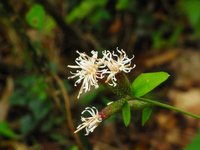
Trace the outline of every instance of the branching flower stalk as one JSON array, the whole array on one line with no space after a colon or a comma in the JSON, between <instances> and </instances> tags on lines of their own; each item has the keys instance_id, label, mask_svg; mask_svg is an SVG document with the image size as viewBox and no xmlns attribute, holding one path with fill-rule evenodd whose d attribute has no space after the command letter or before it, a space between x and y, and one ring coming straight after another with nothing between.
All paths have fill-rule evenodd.
<instances>
[{"instance_id":1,"label":"branching flower stalk","mask_svg":"<svg viewBox=\"0 0 200 150\"><path fill-rule=\"evenodd\" d=\"M83 123L78 126L76 131L74 132L76 133L85 128L86 132L85 136L86 135L89 135L90 131L92 133L97 126L112 115L121 110L125 102L127 101L130 106L132 110L141 110L146 107L154 106L158 106L172 110L177 111L175 112L180 112L194 118L200 119L200 116L190 113L178 108L162 103L148 99L144 98L134 98L134 99L128 96L126 98L122 98L118 100L113 102L104 108L99 112L97 110L95 107L89 108L87 107L82 113L82 114L86 112L87 110L91 115L92 113L92 116L87 118L83 117L81 117L81 119ZM92 111L92 108L93 109L95 110ZM96 112L93 111L95 111L96 109Z\"/></svg>"},{"instance_id":2,"label":"branching flower stalk","mask_svg":"<svg viewBox=\"0 0 200 150\"><path fill-rule=\"evenodd\" d=\"M128 95L126 98L122 98L108 105L103 109L99 112L98 111L95 107L86 107L84 111L80 114L90 113L88 114L92 116L88 116L90 117L81 116L81 120L82 122L78 127L77 125L77 130L73 133L76 133L84 129L85 129L86 132L85 135L89 135L89 133L92 133L97 126L102 122L108 118L112 115L121 110L125 102L128 101L129 104L133 110L139 110L145 107L150 106L151 106L151 104L146 102L142 102L137 100L131 100L131 99Z\"/></svg>"},{"instance_id":3,"label":"branching flower stalk","mask_svg":"<svg viewBox=\"0 0 200 150\"><path fill-rule=\"evenodd\" d=\"M78 69L76 72L72 73L72 76L68 78L71 79L78 77L78 79L75 83L75 87L82 82L82 84L77 98L79 98L82 93L90 91L91 87L99 88L98 81L106 77L105 83L107 83L112 92L120 98L120 99L111 103L104 108L100 112L94 107L86 107L82 113L81 119L82 123L77 127L75 133L79 132L83 129L87 130L86 131L85 135L92 133L97 126L103 121L108 118L113 114L121 110L126 102L127 102L130 107L134 110L141 110L146 107L158 106L185 114L192 117L200 119L200 116L191 113L167 104L141 97L142 96L149 92L154 88L167 79L169 75L165 73L163 77L158 80L154 84L154 80L151 81L152 85L149 82L151 78L155 79L154 74L149 75L150 79L143 74L143 78L138 79L136 78L133 83L136 82L133 87L130 83L125 73L129 73L133 69L135 68L135 64L131 65L131 62L134 57L134 55L129 59L124 51L117 48L118 55L114 52L111 53L110 51L106 50L102 52L103 58L98 58L98 51L92 51L92 56L88 56L87 54L78 52L79 56L75 61L77 65L69 65L67 66L74 69ZM140 95L139 97L134 93L138 91ZM90 116L85 116L87 112ZM136 85L139 88L134 89ZM162 71L159 75L163 75ZM141 89L142 91L143 95L141 95Z\"/></svg>"}]
</instances>

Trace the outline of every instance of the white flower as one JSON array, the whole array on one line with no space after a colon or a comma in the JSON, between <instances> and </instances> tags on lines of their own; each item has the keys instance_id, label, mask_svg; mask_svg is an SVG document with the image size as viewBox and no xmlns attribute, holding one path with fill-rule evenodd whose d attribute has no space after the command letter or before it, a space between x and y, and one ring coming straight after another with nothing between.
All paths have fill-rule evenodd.
<instances>
[{"instance_id":1,"label":"white flower","mask_svg":"<svg viewBox=\"0 0 200 150\"><path fill-rule=\"evenodd\" d=\"M87 133L84 135L88 135L91 131L91 134L94 130L102 121L101 114L100 116L98 111L95 107L89 108L91 107L86 107L84 111L80 114L85 114L83 113L87 112L92 116L90 117L82 117L81 115L81 120L83 123L78 126L76 131L73 133L76 133L85 128L86 132Z\"/></svg>"},{"instance_id":2,"label":"white flower","mask_svg":"<svg viewBox=\"0 0 200 150\"><path fill-rule=\"evenodd\" d=\"M111 53L110 51L106 50L102 52L103 56L103 58L98 58L98 52L96 51L91 51L92 55L91 57L84 53L76 52L80 55L79 56L75 61L77 65L68 65L69 68L79 69L75 71L77 72L71 72L72 76L67 79L71 79L77 77L78 77L78 79L75 83L74 85L76 86L82 82L82 84L78 95L77 98L79 98L82 93L85 92L90 91L90 90L93 85L96 89L97 88L99 87L98 83L98 79L102 79L106 73L107 74L108 74L107 78L105 82L112 86L116 86L116 82L117 80L115 76L117 73L122 72L129 73L136 65L131 66L131 62L134 57L134 54L132 58L129 58L123 50L124 49L119 50L117 47L117 51L119 54L119 56L113 52Z\"/></svg>"},{"instance_id":3,"label":"white flower","mask_svg":"<svg viewBox=\"0 0 200 150\"><path fill-rule=\"evenodd\" d=\"M79 98L81 93L85 92L90 91L91 86L93 86L96 88L98 88L99 87L97 82L98 82L97 78L103 78L101 71L102 73L102 71L98 69L106 66L103 64L103 60L97 58L98 54L98 52L96 51L91 51L92 55L92 57L91 57L84 53L79 53L81 52L76 51L79 55L79 56L75 61L77 65L68 65L69 68L81 69L76 71L75 73L71 72L72 76L67 79L71 79L77 77L79 78L75 83L74 85L77 86L77 84L81 83L82 79L83 81L77 98Z\"/></svg>"},{"instance_id":4,"label":"white flower","mask_svg":"<svg viewBox=\"0 0 200 150\"><path fill-rule=\"evenodd\" d=\"M103 51L103 56L104 62L108 68L109 69L103 70L102 74L109 74L106 81L105 82L112 86L116 86L116 82L117 80L115 76L118 73L124 71L122 72L128 73L134 68L135 68L136 65L131 66L131 61L134 57L134 54L132 58L128 58L126 54L123 50L124 49L119 50L117 46L117 50L120 55L119 56L113 52L112 54L110 51ZM112 58L115 57L116 59L116 60ZM111 81L111 82L108 81L112 80Z\"/></svg>"}]
</instances>

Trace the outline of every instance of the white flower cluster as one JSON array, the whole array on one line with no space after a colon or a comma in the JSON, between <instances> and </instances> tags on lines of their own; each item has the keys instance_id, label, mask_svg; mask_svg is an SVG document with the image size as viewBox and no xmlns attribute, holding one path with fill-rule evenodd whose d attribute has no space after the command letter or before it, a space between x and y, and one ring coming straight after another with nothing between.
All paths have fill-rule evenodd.
<instances>
[{"instance_id":1,"label":"white flower cluster","mask_svg":"<svg viewBox=\"0 0 200 150\"><path fill-rule=\"evenodd\" d=\"M105 82L112 86L117 86L116 82L117 80L115 76L117 73L122 72L129 73L136 65L131 66L131 61L134 57L134 54L132 58L128 58L128 57L123 49L119 50L117 47L118 56L113 50L112 54L110 51L106 50L102 52L103 56L102 58L98 58L98 53L97 51L93 51L91 52L92 56L91 57L84 53L76 52L80 55L79 56L75 61L77 65L68 65L69 68L80 69L75 71L77 72L71 72L72 76L67 79L71 79L77 77L78 77L78 79L75 83L75 87L76 85L82 82L82 86L81 87L77 98L79 98L82 93L85 92L90 91L91 87L93 86L98 89L98 79L102 79L107 73L107 78Z\"/></svg>"},{"instance_id":2,"label":"white flower cluster","mask_svg":"<svg viewBox=\"0 0 200 150\"><path fill-rule=\"evenodd\" d=\"M83 123L78 126L77 129L74 133L76 133L85 128L86 132L85 136L86 135L88 135L91 131L91 134L94 130L102 121L101 114L100 116L98 111L95 107L89 108L91 107L86 107L84 111L81 113L82 115L87 112L92 116L90 117L85 117L81 116L81 120Z\"/></svg>"}]
</instances>

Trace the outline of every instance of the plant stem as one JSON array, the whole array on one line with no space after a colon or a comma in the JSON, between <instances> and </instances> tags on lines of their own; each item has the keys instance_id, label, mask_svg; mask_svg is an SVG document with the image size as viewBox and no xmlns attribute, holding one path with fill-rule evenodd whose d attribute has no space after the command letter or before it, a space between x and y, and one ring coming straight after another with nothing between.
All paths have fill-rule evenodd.
<instances>
[{"instance_id":1,"label":"plant stem","mask_svg":"<svg viewBox=\"0 0 200 150\"><path fill-rule=\"evenodd\" d=\"M148 102L155 105L165 108L176 111L177 112L179 112L194 118L200 119L200 116L192 113L188 112L176 107L166 104L160 102L145 98L136 97L134 98L142 101L147 102Z\"/></svg>"},{"instance_id":2,"label":"plant stem","mask_svg":"<svg viewBox=\"0 0 200 150\"><path fill-rule=\"evenodd\" d=\"M102 112L105 116L104 120L105 119L109 117L113 114L122 109L123 106L125 102L129 100L131 98L128 96L124 98L122 98L114 102L107 106L102 110L101 109L101 114Z\"/></svg>"},{"instance_id":3,"label":"plant stem","mask_svg":"<svg viewBox=\"0 0 200 150\"><path fill-rule=\"evenodd\" d=\"M152 104L148 102L146 102L139 100L135 100L134 98L134 101L131 97L127 96L127 97L119 99L120 100L115 101L109 105L108 105L103 109L102 109L100 113L102 113L104 116L103 120L104 119L105 119L109 117L113 114L121 110L125 102L127 101L130 106L132 110L140 110L146 107L152 106Z\"/></svg>"}]
</instances>

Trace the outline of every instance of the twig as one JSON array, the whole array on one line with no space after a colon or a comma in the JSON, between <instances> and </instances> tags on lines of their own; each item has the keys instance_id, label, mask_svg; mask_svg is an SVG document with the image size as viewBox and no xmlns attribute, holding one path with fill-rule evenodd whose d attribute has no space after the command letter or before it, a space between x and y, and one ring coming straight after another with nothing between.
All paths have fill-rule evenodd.
<instances>
[{"instance_id":1,"label":"twig","mask_svg":"<svg viewBox=\"0 0 200 150\"><path fill-rule=\"evenodd\" d=\"M55 79L59 86L62 94L63 96L64 101L65 105L66 113L66 117L68 125L71 131L71 133L74 137L80 149L83 149L83 144L82 144L80 139L78 135L74 133L75 129L72 118L70 106L70 101L68 93L67 93L63 83L59 76L55 74L53 74L53 78Z\"/></svg>"}]
</instances>

